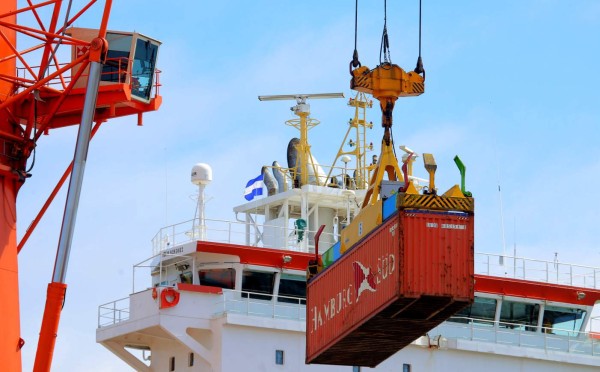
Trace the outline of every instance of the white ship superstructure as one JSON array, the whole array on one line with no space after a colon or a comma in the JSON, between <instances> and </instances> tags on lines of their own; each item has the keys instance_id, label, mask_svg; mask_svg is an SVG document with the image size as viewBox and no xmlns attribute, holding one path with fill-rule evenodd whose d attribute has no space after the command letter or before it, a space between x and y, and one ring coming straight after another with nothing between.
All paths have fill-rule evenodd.
<instances>
[{"instance_id":1,"label":"white ship superstructure","mask_svg":"<svg viewBox=\"0 0 600 372\"><path fill-rule=\"evenodd\" d=\"M153 256L134 267L134 290L131 296L99 306L97 340L133 368L142 371L350 371L349 366L305 365L306 304L306 266L314 251L313 230L301 231L286 224L270 224L282 216L291 220L300 217L304 195L307 211L331 208L342 214L348 204L343 190L306 185L300 188L250 202L234 209L247 217L241 221L192 220L161 229L153 241ZM592 317L594 303L600 299L600 269L581 266L480 253L476 255L476 296L475 303L378 366L376 371L399 371L447 370L498 371L502 370L553 371L597 370L600 366L600 335L589 330L600 328L600 321ZM141 275L150 273L152 285L138 289ZM320 212L319 219L330 218L330 213ZM199 225L203 230L203 240L198 239ZM258 223L259 218L266 219L267 223Z\"/></svg>"},{"instance_id":2,"label":"white ship superstructure","mask_svg":"<svg viewBox=\"0 0 600 372\"><path fill-rule=\"evenodd\" d=\"M288 170L283 170L276 161L272 167L263 167L264 182L269 194L235 207L235 221L210 220L204 213L204 189L212 179L212 172L206 164L199 164L192 169L192 180L199 188L198 218L160 229L152 241L152 253L149 258L133 267L133 289L130 296L99 306L96 340L137 371L349 371L372 370L364 367L306 364L306 327L320 320L310 318L316 312L306 308L307 270L310 260L339 243L341 232L356 216L365 197L370 168L366 161L365 131L368 126L363 111L372 105L360 94L348 104L356 109L344 142L353 129L356 134L351 152L339 151L336 158L345 162L343 167L330 167L327 177L312 156L302 157L301 151L288 153ZM373 369L377 371L430 371L445 370L468 371L594 371L600 369L600 321L596 302L600 300L600 269L590 267L481 253L475 253L475 301ZM336 317L344 292L321 312L328 317ZM299 97L297 106L303 108L300 127L310 122L306 97ZM381 183L381 198L385 201L399 184L390 181ZM403 146L403 162L411 168L417 154ZM410 185L421 190L420 179L409 174ZM348 169L349 155L355 156L355 173ZM316 244L317 229L327 226ZM302 140L295 143L307 143L305 131ZM303 177L297 172L301 168L306 172ZM311 160L300 168L303 159ZM246 192L254 194L251 186Z\"/></svg>"}]
</instances>

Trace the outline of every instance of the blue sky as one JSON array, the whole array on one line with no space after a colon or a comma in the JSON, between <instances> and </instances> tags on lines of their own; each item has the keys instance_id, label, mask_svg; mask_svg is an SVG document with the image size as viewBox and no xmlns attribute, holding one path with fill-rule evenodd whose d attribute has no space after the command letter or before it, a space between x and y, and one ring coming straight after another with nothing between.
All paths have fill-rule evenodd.
<instances>
[{"instance_id":1,"label":"blue sky","mask_svg":"<svg viewBox=\"0 0 600 372\"><path fill-rule=\"evenodd\" d=\"M233 219L232 206L242 204L245 182L259 174L261 166L277 160L284 165L287 142L297 133L283 122L291 117L290 102L258 102L257 95L276 94L341 92L350 97L348 63L352 56L354 37L354 1L288 1L174 2L171 8L158 1L115 1L108 28L141 32L164 42L159 57L164 102L160 111L145 115L142 128L133 117L106 122L91 143L67 280L68 288L53 365L56 370L127 371L127 366L95 342L97 305L127 296L131 290L132 266L151 255L150 239L163 226L193 218L195 187L189 181L190 168L199 161L211 164L215 181L205 191L212 198L207 207L207 218ZM596 188L600 181L600 106L598 90L600 83L600 3L596 1L423 1L423 59L427 74L425 95L399 100L395 108L393 129L396 145L404 144L419 152L433 152L438 164L437 185L443 190L460 181L452 159L458 153L467 166L467 187L476 197L476 251L501 254L503 250L498 183L502 188L506 243L511 250L516 242L518 255L552 261L555 251L561 261L600 266L600 238L597 233L600 200ZM46 287L51 278L64 200L62 192L19 257L20 267L24 370L31 370L43 311ZM53 131L40 141L33 176L20 191L18 203L18 232L21 237L74 154L75 127ZM332 162L352 113L342 100L312 101L312 116L322 121L309 135L314 155L324 164ZM392 61L411 71L417 58L418 1L388 2L388 28ZM383 1L360 1L358 47L362 65L377 66L383 19ZM380 114L374 108L369 114L375 125L368 135L376 145L381 141ZM100 22L99 12L91 12L76 26L93 28Z\"/></svg>"}]
</instances>

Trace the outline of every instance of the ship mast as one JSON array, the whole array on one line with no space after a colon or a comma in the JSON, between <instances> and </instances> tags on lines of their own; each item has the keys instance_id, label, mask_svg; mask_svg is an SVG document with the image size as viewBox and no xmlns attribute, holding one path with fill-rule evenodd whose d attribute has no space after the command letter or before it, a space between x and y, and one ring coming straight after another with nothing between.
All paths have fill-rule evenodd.
<instances>
[{"instance_id":1,"label":"ship mast","mask_svg":"<svg viewBox=\"0 0 600 372\"><path fill-rule=\"evenodd\" d=\"M290 109L299 118L286 121L286 124L294 127L298 129L300 133L300 140L296 148L299 155L300 169L295 169L293 180L296 180L296 175L299 170L300 176L300 186L308 184L309 180L308 167L309 162L314 167L313 159L310 150L310 145L308 141L308 130L321 123L317 120L309 117L310 113L310 106L305 100L310 99L344 98L343 93L321 93L319 94L304 94L282 95L270 95L258 97L260 101L287 100L296 100L297 104ZM317 186L320 182L316 171L314 171Z\"/></svg>"}]
</instances>

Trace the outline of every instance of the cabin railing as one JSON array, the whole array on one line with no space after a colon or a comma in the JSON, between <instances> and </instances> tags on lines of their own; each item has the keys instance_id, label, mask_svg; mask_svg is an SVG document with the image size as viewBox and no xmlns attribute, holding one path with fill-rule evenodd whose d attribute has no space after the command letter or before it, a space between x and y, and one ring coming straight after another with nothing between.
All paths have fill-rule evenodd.
<instances>
[{"instance_id":1,"label":"cabin railing","mask_svg":"<svg viewBox=\"0 0 600 372\"><path fill-rule=\"evenodd\" d=\"M512 346L542 349L546 351L559 351L574 354L600 356L600 340L595 338L590 333L571 330L562 330L566 335L558 335L550 332L557 331L549 328L533 326L523 329L523 324L500 322L462 317L452 317L428 333L431 337L439 335L447 339L461 339L471 341L493 343Z\"/></svg>"},{"instance_id":2,"label":"cabin railing","mask_svg":"<svg viewBox=\"0 0 600 372\"><path fill-rule=\"evenodd\" d=\"M184 243L200 240L223 243L244 245L312 253L315 246L313 237L316 231L307 230L299 230L293 227L232 221L223 220L205 219L204 224L200 224L198 218L165 227L159 230L152 240L153 255L157 255L162 251ZM336 241L340 238L324 232L321 236L321 241ZM323 251L329 247L321 246ZM309 240L306 245L303 240Z\"/></svg>"},{"instance_id":3,"label":"cabin railing","mask_svg":"<svg viewBox=\"0 0 600 372\"><path fill-rule=\"evenodd\" d=\"M271 295L242 291L223 289L222 301L216 302L214 314L219 315L227 313L231 313L282 319L305 320L306 316L306 299L279 295Z\"/></svg>"},{"instance_id":4,"label":"cabin railing","mask_svg":"<svg viewBox=\"0 0 600 372\"><path fill-rule=\"evenodd\" d=\"M446 340L461 340L499 344L510 346L539 349L548 352L562 352L580 355L600 356L600 339L595 332L580 332L570 329L561 330L536 326L525 326L519 323L501 322L463 317L452 317L428 333L433 338L439 335ZM220 316L226 314L235 314L264 317L275 319L286 319L304 321L306 312L305 299L295 297L270 295L261 293L223 289L223 295L213 298L212 311L213 316ZM130 312L130 296L98 306L98 328L110 326L129 320ZM182 302L188 296L207 296L204 294L182 292ZM551 332L559 332L562 334L555 334ZM439 347L444 347L442 341Z\"/></svg>"},{"instance_id":5,"label":"cabin railing","mask_svg":"<svg viewBox=\"0 0 600 372\"><path fill-rule=\"evenodd\" d=\"M596 268L588 266L569 264L556 261L548 261L486 253L475 253L475 273L485 275L518 279L557 284L587 288L600 289L600 268Z\"/></svg>"},{"instance_id":6,"label":"cabin railing","mask_svg":"<svg viewBox=\"0 0 600 372\"><path fill-rule=\"evenodd\" d=\"M219 316L229 313L236 314L266 317L276 319L305 320L306 308L306 300L302 298L279 295L273 295L261 293L223 289L223 294L213 304L213 316ZM98 307L98 328L106 327L130 320L131 296L103 304ZM198 293L192 293L181 291L181 301L185 301L186 296L206 296L206 294ZM134 295L139 295L143 292L139 292ZM214 294L209 296L214 299ZM158 311L158 305L155 310Z\"/></svg>"}]
</instances>

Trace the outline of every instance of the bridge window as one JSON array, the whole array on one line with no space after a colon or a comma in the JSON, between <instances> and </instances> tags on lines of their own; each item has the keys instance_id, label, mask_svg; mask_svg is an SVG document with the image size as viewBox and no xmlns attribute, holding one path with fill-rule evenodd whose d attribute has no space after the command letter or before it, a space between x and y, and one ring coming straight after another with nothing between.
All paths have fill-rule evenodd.
<instances>
[{"instance_id":1,"label":"bridge window","mask_svg":"<svg viewBox=\"0 0 600 372\"><path fill-rule=\"evenodd\" d=\"M572 337L577 336L582 326L587 311L581 309L569 308L554 306L546 306L544 310L542 326L542 330L543 332Z\"/></svg>"},{"instance_id":2,"label":"bridge window","mask_svg":"<svg viewBox=\"0 0 600 372\"><path fill-rule=\"evenodd\" d=\"M468 324L471 323L493 326L494 324L497 300L493 299L479 297L475 297L473 304L458 312L453 317L449 319L450 321Z\"/></svg>"},{"instance_id":3,"label":"bridge window","mask_svg":"<svg viewBox=\"0 0 600 372\"><path fill-rule=\"evenodd\" d=\"M231 268L221 269L200 270L198 273L199 277L200 285L204 285L228 289L234 289L235 285L235 270Z\"/></svg>"},{"instance_id":4,"label":"bridge window","mask_svg":"<svg viewBox=\"0 0 600 372\"><path fill-rule=\"evenodd\" d=\"M500 322L499 327L517 330L535 331L538 323L539 309L540 308L539 304L534 304L511 301L503 301L501 307Z\"/></svg>"},{"instance_id":5,"label":"bridge window","mask_svg":"<svg viewBox=\"0 0 600 372\"><path fill-rule=\"evenodd\" d=\"M279 295L284 297L277 297L278 302L290 303L299 304L306 304L306 278L300 276L281 274L279 289Z\"/></svg>"},{"instance_id":6,"label":"bridge window","mask_svg":"<svg viewBox=\"0 0 600 372\"><path fill-rule=\"evenodd\" d=\"M264 300L271 300L273 292L274 284L275 274L271 272L265 272L249 271L245 270L243 273L242 284L242 297L247 297ZM252 293L245 293L250 292Z\"/></svg>"}]
</instances>

